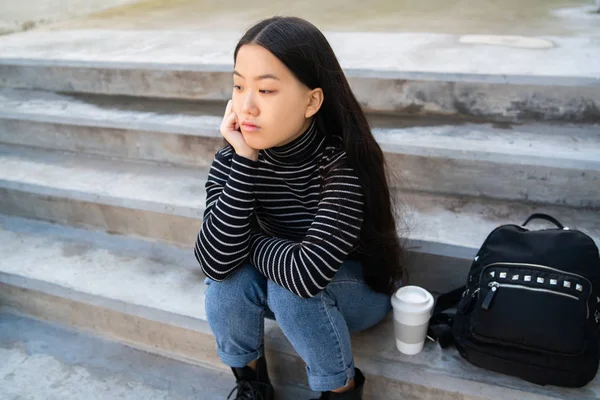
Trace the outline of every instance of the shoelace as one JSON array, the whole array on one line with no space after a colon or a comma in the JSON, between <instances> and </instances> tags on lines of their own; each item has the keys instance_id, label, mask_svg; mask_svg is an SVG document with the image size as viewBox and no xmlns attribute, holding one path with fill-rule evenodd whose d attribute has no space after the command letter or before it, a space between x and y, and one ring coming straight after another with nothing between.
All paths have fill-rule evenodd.
<instances>
[{"instance_id":1,"label":"shoelace","mask_svg":"<svg viewBox=\"0 0 600 400\"><path fill-rule=\"evenodd\" d=\"M262 395L250 382L241 380L236 382L236 386L232 390L226 399L229 400L234 393L236 393L236 396L234 400L264 400ZM260 382L254 382L255 384L268 386L268 384Z\"/></svg>"}]
</instances>

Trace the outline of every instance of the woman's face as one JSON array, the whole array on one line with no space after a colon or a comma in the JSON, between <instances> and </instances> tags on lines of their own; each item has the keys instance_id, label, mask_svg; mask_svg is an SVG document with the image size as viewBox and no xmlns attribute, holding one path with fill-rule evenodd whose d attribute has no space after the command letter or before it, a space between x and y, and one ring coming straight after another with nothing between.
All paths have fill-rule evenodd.
<instances>
[{"instance_id":1,"label":"woman's face","mask_svg":"<svg viewBox=\"0 0 600 400\"><path fill-rule=\"evenodd\" d=\"M233 78L234 86L232 95L233 107L242 134L247 144L251 147L258 150L285 145L298 137L309 127L311 118L318 110L322 101L322 89L311 90L301 83L284 64L271 53L263 47L258 45L244 45L239 49L236 60Z\"/></svg>"}]
</instances>

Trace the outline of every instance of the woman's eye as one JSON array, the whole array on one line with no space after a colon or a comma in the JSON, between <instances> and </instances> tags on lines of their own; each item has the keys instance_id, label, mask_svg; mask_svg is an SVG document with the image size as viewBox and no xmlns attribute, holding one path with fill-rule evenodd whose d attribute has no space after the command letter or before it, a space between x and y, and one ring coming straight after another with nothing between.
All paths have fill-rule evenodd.
<instances>
[{"instance_id":1,"label":"woman's eye","mask_svg":"<svg viewBox=\"0 0 600 400\"><path fill-rule=\"evenodd\" d=\"M239 90L241 90L241 86L239 85L234 85L234 89Z\"/></svg>"},{"instance_id":2,"label":"woman's eye","mask_svg":"<svg viewBox=\"0 0 600 400\"><path fill-rule=\"evenodd\" d=\"M267 94L273 93L275 91L267 90L259 90L260 93Z\"/></svg>"}]
</instances>

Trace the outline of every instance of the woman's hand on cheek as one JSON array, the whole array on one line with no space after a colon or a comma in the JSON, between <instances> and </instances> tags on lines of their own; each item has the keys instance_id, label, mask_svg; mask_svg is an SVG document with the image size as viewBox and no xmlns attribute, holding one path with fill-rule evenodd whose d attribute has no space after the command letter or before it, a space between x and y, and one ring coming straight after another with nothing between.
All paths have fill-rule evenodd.
<instances>
[{"instance_id":1,"label":"woman's hand on cheek","mask_svg":"<svg viewBox=\"0 0 600 400\"><path fill-rule=\"evenodd\" d=\"M233 147L236 153L241 156L250 159L254 161L258 161L258 150L252 148L246 143L242 134L239 130L239 126L235 112L233 110L232 101L229 99L226 109L223 121L220 128L220 131L223 136Z\"/></svg>"}]
</instances>

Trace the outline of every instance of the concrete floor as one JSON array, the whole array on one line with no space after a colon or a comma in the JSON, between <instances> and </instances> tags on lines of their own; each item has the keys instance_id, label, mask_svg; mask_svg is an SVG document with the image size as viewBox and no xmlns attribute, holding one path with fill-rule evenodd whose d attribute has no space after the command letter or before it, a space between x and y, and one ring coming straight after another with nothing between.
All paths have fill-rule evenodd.
<instances>
[{"instance_id":1,"label":"concrete floor","mask_svg":"<svg viewBox=\"0 0 600 400\"><path fill-rule=\"evenodd\" d=\"M1 310L0 318L0 398L4 400L111 400L115 399L132 400L188 400L195 399L210 400L225 399L235 384L232 374L187 364L131 348L118 343L108 341L56 325L17 315ZM307 389L292 387L278 388L287 400L308 399L311 394Z\"/></svg>"},{"instance_id":2,"label":"concrete floor","mask_svg":"<svg viewBox=\"0 0 600 400\"><path fill-rule=\"evenodd\" d=\"M259 19L273 15L297 15L308 19L326 31L428 32L460 34L547 35L569 36L576 35L600 35L600 14L594 13L594 0L467 0L373 0L369 2L354 0L330 0L326 2L315 0L298 1L294 0L256 0L249 2L242 0L231 0L226 2L215 0L144 0L133 3L129 0L110 0L100 2L96 0L73 0L65 3L58 0L43 0L41 7L38 0L24 0L17 2L10 0L0 0L0 23L14 20L36 22L48 14L58 15L52 19L59 22L44 25L51 29L153 29L186 30L199 29L241 31ZM104 3L103 10L84 17L80 15L98 10L99 3Z\"/></svg>"}]
</instances>

